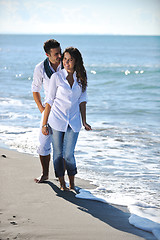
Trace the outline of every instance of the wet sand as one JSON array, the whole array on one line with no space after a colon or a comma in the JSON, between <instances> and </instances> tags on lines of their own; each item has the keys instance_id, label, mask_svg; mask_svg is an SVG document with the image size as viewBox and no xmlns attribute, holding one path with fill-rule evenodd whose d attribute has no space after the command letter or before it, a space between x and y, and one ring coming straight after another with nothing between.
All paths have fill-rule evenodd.
<instances>
[{"instance_id":1,"label":"wet sand","mask_svg":"<svg viewBox=\"0 0 160 240\"><path fill-rule=\"evenodd\" d=\"M152 234L138 229L129 224L128 219L130 215L126 208L95 201L75 198L75 191L64 192L59 189L59 184L54 175L52 163L50 165L50 176L49 180L41 184L37 184L34 182L34 178L40 175L41 168L40 167L39 159L32 155L20 153L16 151L0 148L0 233L0 240L20 239L47 240L49 239L54 240L99 240L144 240L142 239L153 240L157 239ZM75 183L78 188L90 189L95 187L86 181L77 178Z\"/></svg>"}]
</instances>

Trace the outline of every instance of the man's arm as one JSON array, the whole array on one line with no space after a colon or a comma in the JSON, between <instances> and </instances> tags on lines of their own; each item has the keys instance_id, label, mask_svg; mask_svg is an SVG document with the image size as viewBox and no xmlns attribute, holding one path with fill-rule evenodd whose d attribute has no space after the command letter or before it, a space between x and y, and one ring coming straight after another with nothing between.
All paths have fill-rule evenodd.
<instances>
[{"instance_id":1,"label":"man's arm","mask_svg":"<svg viewBox=\"0 0 160 240\"><path fill-rule=\"evenodd\" d=\"M41 96L39 92L33 92L33 97L37 105L39 110L40 110L41 114L43 112L45 108L43 106L41 100Z\"/></svg>"},{"instance_id":2,"label":"man's arm","mask_svg":"<svg viewBox=\"0 0 160 240\"><path fill-rule=\"evenodd\" d=\"M47 102L46 104L44 114L42 126L42 132L44 135L48 135L49 133L48 126L47 121L48 123L48 118L50 113L51 107Z\"/></svg>"}]
</instances>

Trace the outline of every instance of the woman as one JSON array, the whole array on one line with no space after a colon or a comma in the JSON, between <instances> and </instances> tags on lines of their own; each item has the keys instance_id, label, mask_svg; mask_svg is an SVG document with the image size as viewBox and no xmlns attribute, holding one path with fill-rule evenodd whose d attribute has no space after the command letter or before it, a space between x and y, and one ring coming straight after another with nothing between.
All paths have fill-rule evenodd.
<instances>
[{"instance_id":1,"label":"woman","mask_svg":"<svg viewBox=\"0 0 160 240\"><path fill-rule=\"evenodd\" d=\"M81 118L84 126L86 130L91 130L91 126L86 123L86 97L87 78L86 71L83 64L83 60L81 54L77 48L69 47L64 52L62 57L64 69L60 70L60 71L53 74L51 78L49 88L49 92L47 102L45 109L42 127L42 133L47 136L51 130L53 134L53 147L54 151L53 155L53 159L55 174L59 179L60 185L60 190L67 190L66 186L64 176L66 168L68 174L69 180L69 188L74 190L74 177L77 172L76 164L74 155L74 151L80 129L81 129Z\"/></svg>"}]
</instances>

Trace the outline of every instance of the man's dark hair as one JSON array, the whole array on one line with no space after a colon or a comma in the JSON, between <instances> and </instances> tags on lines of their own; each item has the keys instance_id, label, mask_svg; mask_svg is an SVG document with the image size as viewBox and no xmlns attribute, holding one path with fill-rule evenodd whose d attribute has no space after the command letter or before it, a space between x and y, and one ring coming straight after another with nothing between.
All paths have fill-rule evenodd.
<instances>
[{"instance_id":1,"label":"man's dark hair","mask_svg":"<svg viewBox=\"0 0 160 240\"><path fill-rule=\"evenodd\" d=\"M46 53L50 53L50 49L55 48L56 48L60 47L60 43L54 39L50 39L46 41L43 46L44 50Z\"/></svg>"}]
</instances>

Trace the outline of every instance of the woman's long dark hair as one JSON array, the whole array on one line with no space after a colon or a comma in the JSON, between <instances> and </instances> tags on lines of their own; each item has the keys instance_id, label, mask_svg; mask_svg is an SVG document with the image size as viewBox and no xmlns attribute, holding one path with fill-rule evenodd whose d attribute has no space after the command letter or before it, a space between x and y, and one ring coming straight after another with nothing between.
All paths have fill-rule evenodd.
<instances>
[{"instance_id":1,"label":"woman's long dark hair","mask_svg":"<svg viewBox=\"0 0 160 240\"><path fill-rule=\"evenodd\" d=\"M75 68L77 80L80 85L81 85L83 93L86 89L87 85L87 76L85 68L83 62L82 56L78 49L73 47L69 47L65 49L63 53L62 58L63 59L65 53L68 52L71 56L72 57L75 59Z\"/></svg>"}]
</instances>

